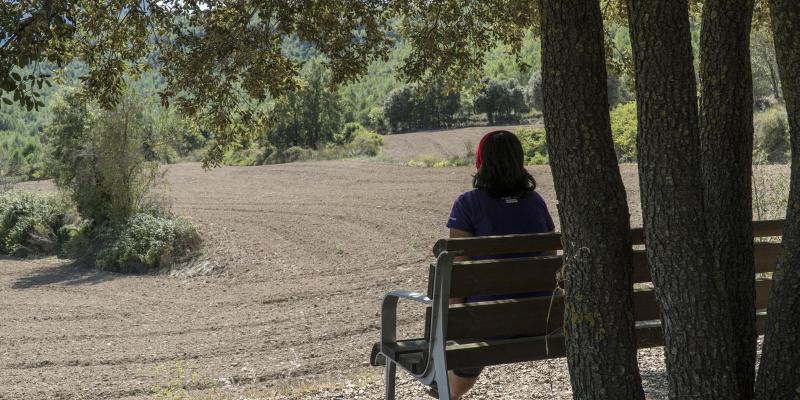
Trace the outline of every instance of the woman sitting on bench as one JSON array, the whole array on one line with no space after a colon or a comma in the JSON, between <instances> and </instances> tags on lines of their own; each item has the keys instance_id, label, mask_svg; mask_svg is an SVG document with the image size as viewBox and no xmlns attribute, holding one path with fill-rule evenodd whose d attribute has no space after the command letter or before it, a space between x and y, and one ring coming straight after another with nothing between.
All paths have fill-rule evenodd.
<instances>
[{"instance_id":1,"label":"woman sitting on bench","mask_svg":"<svg viewBox=\"0 0 800 400\"><path fill-rule=\"evenodd\" d=\"M477 171L473 178L474 189L461 194L455 201L447 224L452 238L553 232L555 226L543 198L535 192L536 181L524 167L524 153L520 142L516 135L508 131L500 130L487 133L479 143L475 156ZM452 399L459 399L475 384L482 368L449 371L450 390ZM525 293L507 296L473 296L462 299L451 299L451 303L472 302L549 295L553 292L544 293ZM508 255L515 257L528 257L547 254L536 253Z\"/></svg>"}]
</instances>

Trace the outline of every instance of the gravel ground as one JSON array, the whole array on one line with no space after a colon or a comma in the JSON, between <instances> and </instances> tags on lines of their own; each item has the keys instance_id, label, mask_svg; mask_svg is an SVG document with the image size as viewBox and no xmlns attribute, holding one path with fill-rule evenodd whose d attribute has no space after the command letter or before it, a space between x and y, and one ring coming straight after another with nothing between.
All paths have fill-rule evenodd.
<instances>
[{"instance_id":1,"label":"gravel ground","mask_svg":"<svg viewBox=\"0 0 800 400\"><path fill-rule=\"evenodd\" d=\"M333 161L244 168L222 168L207 172L197 164L172 165L167 174L176 212L194 219L205 237L205 255L180 273L136 276L93 271L57 258L26 260L0 258L0 399L142 399L146 398L271 399L377 399L382 391L381 370L367 366L370 344L378 338L378 304L383 293L396 287L424 291L433 242L446 234L444 224L454 198L469 186L471 168L416 168L366 161ZM489 369L468 399L553 399L570 398L564 359ZM640 351L640 366L650 397L664 398L661 349ZM640 224L635 166L624 164L621 168L628 191L633 225ZM541 193L555 215L555 198L548 167L532 167ZM402 334L411 335L421 331L419 309L401 308ZM401 377L399 399L423 398L419 385ZM28 189L51 190L49 182L22 185Z\"/></svg>"}]
</instances>

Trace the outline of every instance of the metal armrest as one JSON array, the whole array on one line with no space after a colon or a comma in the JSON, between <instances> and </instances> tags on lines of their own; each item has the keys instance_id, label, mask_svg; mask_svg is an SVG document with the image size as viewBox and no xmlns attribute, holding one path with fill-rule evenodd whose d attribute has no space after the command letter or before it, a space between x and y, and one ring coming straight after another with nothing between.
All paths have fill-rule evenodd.
<instances>
[{"instance_id":1,"label":"metal armrest","mask_svg":"<svg viewBox=\"0 0 800 400\"><path fill-rule=\"evenodd\" d=\"M404 290L395 290L387 293L384 297L381 312L381 343L396 343L397 307L398 301L401 299L409 300L429 306L432 304L432 300L423 294Z\"/></svg>"}]
</instances>

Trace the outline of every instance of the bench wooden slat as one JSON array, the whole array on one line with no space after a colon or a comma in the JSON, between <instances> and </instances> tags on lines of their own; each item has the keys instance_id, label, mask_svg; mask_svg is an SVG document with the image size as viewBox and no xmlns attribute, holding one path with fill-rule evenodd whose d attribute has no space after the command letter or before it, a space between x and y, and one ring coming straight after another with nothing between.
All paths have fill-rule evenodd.
<instances>
[{"instance_id":1,"label":"bench wooden slat","mask_svg":"<svg viewBox=\"0 0 800 400\"><path fill-rule=\"evenodd\" d=\"M565 347L563 335L559 334L546 337L542 336L506 339L448 345L446 354L448 369L479 367L519 362L541 360L565 356ZM663 345L663 338L660 322L656 320L637 323L636 334L638 348L649 348ZM766 320L766 313L763 309L756 312L758 334L763 334Z\"/></svg>"},{"instance_id":2,"label":"bench wooden slat","mask_svg":"<svg viewBox=\"0 0 800 400\"><path fill-rule=\"evenodd\" d=\"M538 336L556 332L562 326L564 309L564 300L562 295L554 295L551 303L551 296L520 299L503 300L451 305L448 314L447 339L452 340L493 337ZM653 289L638 289L633 292L634 315L635 321L644 321L660 319L660 312ZM755 280L757 309L765 308L772 281L768 277Z\"/></svg>"},{"instance_id":3,"label":"bench wooden slat","mask_svg":"<svg viewBox=\"0 0 800 400\"><path fill-rule=\"evenodd\" d=\"M440 239L435 245L433 251L436 256L445 251L462 251L464 256L482 256L504 254L526 253L561 249L561 233L556 233L500 236L465 238ZM753 237L759 237L782 236L785 220L767 220L765 221L753 221ZM642 228L632 228L631 233L632 245L644 245L644 237Z\"/></svg>"},{"instance_id":4,"label":"bench wooden slat","mask_svg":"<svg viewBox=\"0 0 800 400\"><path fill-rule=\"evenodd\" d=\"M463 297L482 294L484 295L505 294L554 290L556 286L555 276L562 264L562 256L547 256L509 259L454 262L451 278L451 297ZM755 273L774 272L780 250L780 243L755 243ZM650 282L651 278L644 250L636 250L633 255L634 267L633 279L634 283Z\"/></svg>"}]
</instances>

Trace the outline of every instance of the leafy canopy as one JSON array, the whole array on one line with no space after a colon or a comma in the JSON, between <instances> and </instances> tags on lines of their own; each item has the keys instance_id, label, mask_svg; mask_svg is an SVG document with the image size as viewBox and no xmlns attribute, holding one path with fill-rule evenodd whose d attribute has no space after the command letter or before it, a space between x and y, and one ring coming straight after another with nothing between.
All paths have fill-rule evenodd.
<instances>
[{"instance_id":1,"label":"leafy canopy","mask_svg":"<svg viewBox=\"0 0 800 400\"><path fill-rule=\"evenodd\" d=\"M149 69L158 69L166 82L160 94L163 105L172 105L184 116L215 135L206 160L214 166L232 144L251 138L274 123L265 100L280 100L298 88L303 60L285 49L287 41L300 42L317 53L331 71L332 86L356 81L376 59L385 61L395 41L402 35L409 49L397 69L407 81L442 82L451 88L467 79L479 80L488 53L502 43L524 69L527 64L520 55L527 35L538 32L538 2L526 0L409 0L397 2L382 0L141 0L134 2L118 0L19 0L0 3L0 107L16 103L32 111L45 105L39 98L42 88L60 80L59 73L72 61L78 60L86 64L81 95L111 110L124 92L127 77L136 77ZM607 42L610 66L621 70L629 67L629 54L614 46L619 40L619 27L626 24L625 6L622 0L601 0L608 29ZM765 0L757 0L755 24L767 23ZM699 12L702 0L692 0L693 13Z\"/></svg>"}]
</instances>

